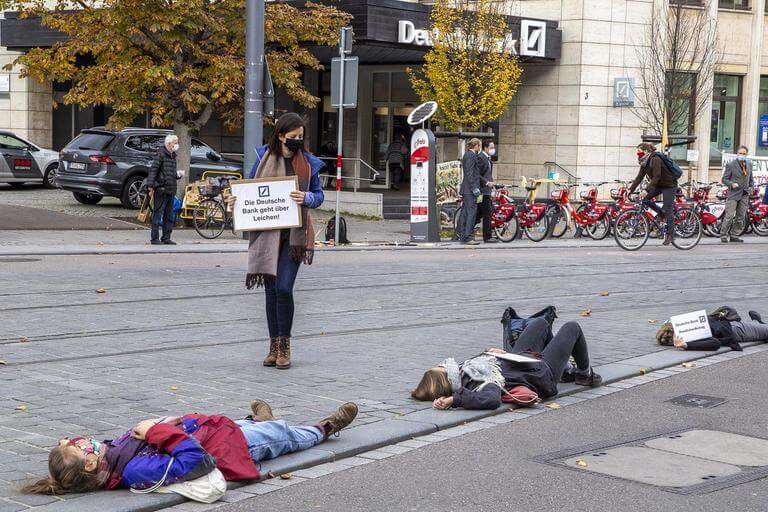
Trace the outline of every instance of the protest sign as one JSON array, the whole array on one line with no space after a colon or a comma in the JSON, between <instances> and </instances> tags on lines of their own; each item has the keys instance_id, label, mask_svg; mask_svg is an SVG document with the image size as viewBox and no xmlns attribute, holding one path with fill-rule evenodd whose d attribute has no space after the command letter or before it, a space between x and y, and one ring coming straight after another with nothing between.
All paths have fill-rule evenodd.
<instances>
[{"instance_id":1,"label":"protest sign","mask_svg":"<svg viewBox=\"0 0 768 512\"><path fill-rule=\"evenodd\" d=\"M694 312L673 316L669 319L672 324L675 335L686 342L699 340L711 337L712 335L706 311L702 310Z\"/></svg>"},{"instance_id":2,"label":"protest sign","mask_svg":"<svg viewBox=\"0 0 768 512\"><path fill-rule=\"evenodd\" d=\"M290 193L298 189L298 181L295 177L277 177L235 181L231 182L232 195L236 197L233 214L235 231L262 231L297 227L301 226L300 206L290 197Z\"/></svg>"}]
</instances>

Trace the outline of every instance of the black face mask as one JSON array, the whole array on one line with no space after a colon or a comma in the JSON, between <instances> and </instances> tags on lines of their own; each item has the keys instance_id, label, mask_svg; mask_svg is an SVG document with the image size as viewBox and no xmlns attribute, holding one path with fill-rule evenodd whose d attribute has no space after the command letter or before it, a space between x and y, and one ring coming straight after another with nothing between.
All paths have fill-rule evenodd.
<instances>
[{"instance_id":1,"label":"black face mask","mask_svg":"<svg viewBox=\"0 0 768 512\"><path fill-rule=\"evenodd\" d=\"M286 138L284 143L288 150L294 153L303 148L303 139L296 139Z\"/></svg>"}]
</instances>

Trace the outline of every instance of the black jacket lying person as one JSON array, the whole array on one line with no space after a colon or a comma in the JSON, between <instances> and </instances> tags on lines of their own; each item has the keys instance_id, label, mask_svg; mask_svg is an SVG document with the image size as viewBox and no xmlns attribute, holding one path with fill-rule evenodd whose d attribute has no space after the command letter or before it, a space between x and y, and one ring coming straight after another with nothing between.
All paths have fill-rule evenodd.
<instances>
[{"instance_id":1,"label":"black jacket lying person","mask_svg":"<svg viewBox=\"0 0 768 512\"><path fill-rule=\"evenodd\" d=\"M502 404L502 395L508 390L521 385L533 390L543 399L558 395L557 385L572 355L576 362L575 383L586 386L599 386L603 379L590 368L586 341L580 326L574 322L567 322L548 344L549 323L541 317L531 320L516 342L512 353L527 356L533 360L529 362L512 361L487 354L479 355L459 364L453 359L447 359L438 366L426 371L416 389L410 394L415 400L432 401L435 408L496 409ZM488 349L493 353L502 355L507 353L500 349Z\"/></svg>"},{"instance_id":2,"label":"black jacket lying person","mask_svg":"<svg viewBox=\"0 0 768 512\"><path fill-rule=\"evenodd\" d=\"M675 336L672 324L668 322L662 325L656 334L657 342L661 345L674 346L682 350L717 350L724 347L728 347L736 351L742 351L740 343L747 342L768 342L768 325L762 322L761 316L754 311L749 311L749 315L752 321L741 321L740 317L733 308L723 307L708 315L708 318L712 337L699 340L686 342Z\"/></svg>"}]
</instances>

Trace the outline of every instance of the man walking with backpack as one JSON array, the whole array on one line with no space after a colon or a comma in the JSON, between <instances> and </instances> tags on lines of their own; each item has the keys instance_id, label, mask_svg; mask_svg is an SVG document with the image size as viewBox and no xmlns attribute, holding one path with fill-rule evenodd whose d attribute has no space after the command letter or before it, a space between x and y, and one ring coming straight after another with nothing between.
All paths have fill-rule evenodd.
<instances>
[{"instance_id":1,"label":"man walking with backpack","mask_svg":"<svg viewBox=\"0 0 768 512\"><path fill-rule=\"evenodd\" d=\"M733 234L743 232L750 198L750 194L754 186L754 182L751 163L747 159L748 147L740 146L738 150L736 159L726 164L722 179L722 183L729 189L721 229L721 243L740 243L744 241Z\"/></svg>"},{"instance_id":2,"label":"man walking with backpack","mask_svg":"<svg viewBox=\"0 0 768 512\"><path fill-rule=\"evenodd\" d=\"M642 143L637 146L637 156L640 167L638 174L629 189L628 194L632 194L646 176L648 181L643 203L660 215L660 220L666 220L667 232L663 245L670 245L674 237L674 204L676 192L678 188L677 180L682 174L672 160L664 154L657 152L655 146L649 143ZM653 200L661 194L663 199L663 208L659 208Z\"/></svg>"}]
</instances>

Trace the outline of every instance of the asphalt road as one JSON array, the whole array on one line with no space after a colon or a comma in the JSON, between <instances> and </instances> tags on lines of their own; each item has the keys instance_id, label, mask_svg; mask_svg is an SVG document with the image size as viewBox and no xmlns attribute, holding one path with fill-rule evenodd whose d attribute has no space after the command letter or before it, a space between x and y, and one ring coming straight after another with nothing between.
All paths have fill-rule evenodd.
<instances>
[{"instance_id":1,"label":"asphalt road","mask_svg":"<svg viewBox=\"0 0 768 512\"><path fill-rule=\"evenodd\" d=\"M314 510L335 511L544 511L625 512L712 511L764 512L768 506L768 479L757 480L707 494L688 496L663 491L658 488L541 463L533 460L541 455L577 446L638 436L646 432L692 427L738 433L758 437L768 437L768 396L765 392L765 379L768 354L762 353L692 371L547 413L434 444L380 461L303 482L259 497L218 508L222 512L242 512L277 510L294 512ZM729 402L712 409L694 409L671 404L666 401L686 392L727 398Z\"/></svg>"}]
</instances>

